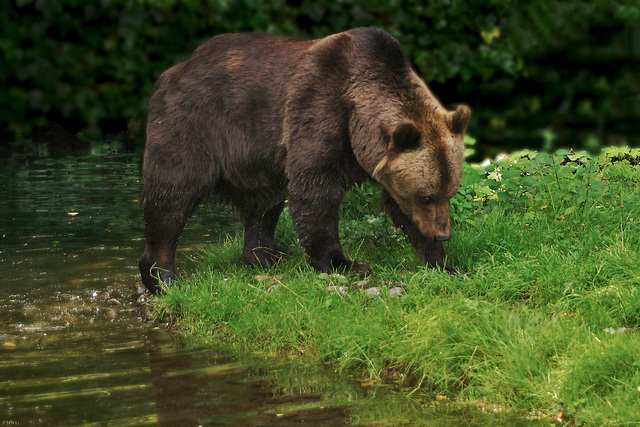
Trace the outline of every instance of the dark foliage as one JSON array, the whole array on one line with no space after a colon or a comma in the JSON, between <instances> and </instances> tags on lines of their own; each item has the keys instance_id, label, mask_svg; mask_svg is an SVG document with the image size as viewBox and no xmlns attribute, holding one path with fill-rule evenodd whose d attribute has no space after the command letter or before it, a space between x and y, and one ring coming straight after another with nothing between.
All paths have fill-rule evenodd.
<instances>
[{"instance_id":1,"label":"dark foliage","mask_svg":"<svg viewBox=\"0 0 640 427\"><path fill-rule=\"evenodd\" d=\"M535 1L499 0L472 2L457 0L341 0L104 0L88 2L79 0L7 0L0 7L0 140L10 140L15 135L28 135L34 126L55 122L72 132L82 131L89 137L126 130L128 119L142 119L154 81L164 69L187 58L194 48L211 36L225 32L260 31L316 38L357 26L380 26L398 38L415 67L446 105L465 101L475 110L469 132L479 137L481 153L491 151L491 145L514 148L521 145L549 149L562 142L594 149L600 145L621 142L637 144L640 85L637 71L640 64L640 3L636 1L608 0Z\"/></svg>"}]
</instances>

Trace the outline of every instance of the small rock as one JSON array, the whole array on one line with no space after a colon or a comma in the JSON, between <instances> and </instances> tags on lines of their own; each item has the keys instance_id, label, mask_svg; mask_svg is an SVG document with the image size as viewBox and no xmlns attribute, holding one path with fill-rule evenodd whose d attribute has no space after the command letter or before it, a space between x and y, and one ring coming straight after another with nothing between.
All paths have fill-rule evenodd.
<instances>
[{"instance_id":1,"label":"small rock","mask_svg":"<svg viewBox=\"0 0 640 427\"><path fill-rule=\"evenodd\" d=\"M390 289L389 290L389 296L392 297L398 296L402 294L404 291L402 287L398 286L397 286Z\"/></svg>"},{"instance_id":2,"label":"small rock","mask_svg":"<svg viewBox=\"0 0 640 427\"><path fill-rule=\"evenodd\" d=\"M605 328L605 332L608 332L612 334L623 334L629 331L629 329L625 327L622 327L617 329L609 328Z\"/></svg>"},{"instance_id":3,"label":"small rock","mask_svg":"<svg viewBox=\"0 0 640 427\"><path fill-rule=\"evenodd\" d=\"M327 291L332 292L337 292L343 295L347 294L346 293L346 291L344 287L342 286L336 287L338 286L331 285L327 287Z\"/></svg>"},{"instance_id":4,"label":"small rock","mask_svg":"<svg viewBox=\"0 0 640 427\"><path fill-rule=\"evenodd\" d=\"M371 287L366 290L367 295L372 296L380 295L380 291L379 288L375 287Z\"/></svg>"},{"instance_id":5,"label":"small rock","mask_svg":"<svg viewBox=\"0 0 640 427\"><path fill-rule=\"evenodd\" d=\"M276 278L268 276L269 275L257 275L253 278L259 282L263 282L269 285L273 285L278 282L277 281Z\"/></svg>"},{"instance_id":6,"label":"small rock","mask_svg":"<svg viewBox=\"0 0 640 427\"><path fill-rule=\"evenodd\" d=\"M356 289L360 289L365 288L368 283L368 281L364 280L360 280L354 284L354 286Z\"/></svg>"}]
</instances>

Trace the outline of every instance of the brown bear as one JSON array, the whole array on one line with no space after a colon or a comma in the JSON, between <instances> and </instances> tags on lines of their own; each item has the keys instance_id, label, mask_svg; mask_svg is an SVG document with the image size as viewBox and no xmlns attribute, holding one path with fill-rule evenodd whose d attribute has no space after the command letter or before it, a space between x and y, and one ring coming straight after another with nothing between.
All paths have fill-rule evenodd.
<instances>
[{"instance_id":1,"label":"brown bear","mask_svg":"<svg viewBox=\"0 0 640 427\"><path fill-rule=\"evenodd\" d=\"M426 265L454 271L445 261L442 241L449 240L449 202L458 190L463 168L463 137L470 115L469 107L461 106L451 113L442 106L408 63L397 40L380 29L358 28L316 40L303 41L268 34L229 34L217 36L200 46L187 61L170 68L159 77L149 101L146 146L144 157L144 218L146 226L146 246L139 264L143 282L149 290L158 291L160 282L175 279L174 256L179 236L198 203L209 194L233 204L244 225L243 258L250 264L264 265L278 260L283 252L273 237L287 194L294 227L311 266L324 273L334 269L367 275L372 271L365 263L346 258L338 238L339 205L350 185L372 177L384 186L384 207L396 225L402 228Z\"/></svg>"}]
</instances>

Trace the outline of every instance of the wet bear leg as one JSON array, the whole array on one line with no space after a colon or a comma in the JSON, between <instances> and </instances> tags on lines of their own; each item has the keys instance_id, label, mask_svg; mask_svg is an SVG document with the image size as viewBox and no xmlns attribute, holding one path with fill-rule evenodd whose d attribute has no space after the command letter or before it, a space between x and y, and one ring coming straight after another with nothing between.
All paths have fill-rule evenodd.
<instances>
[{"instance_id":1,"label":"wet bear leg","mask_svg":"<svg viewBox=\"0 0 640 427\"><path fill-rule=\"evenodd\" d=\"M442 242L427 238L420 231L418 227L400 208L393 198L389 195L387 191L384 191L383 196L382 203L386 211L390 216L396 226L402 229L422 260L426 266L443 268L447 271L454 274L458 272L447 262L445 264L445 254Z\"/></svg>"},{"instance_id":2,"label":"wet bear leg","mask_svg":"<svg viewBox=\"0 0 640 427\"><path fill-rule=\"evenodd\" d=\"M295 183L290 185L291 193L289 205L292 218L301 244L307 255L309 264L321 272L329 272L333 270L348 271L364 276L372 273L371 267L360 261L351 260L344 255L338 236L339 206L344 192L319 198L310 198L304 197L304 191L297 193Z\"/></svg>"},{"instance_id":3,"label":"wet bear leg","mask_svg":"<svg viewBox=\"0 0 640 427\"><path fill-rule=\"evenodd\" d=\"M175 252L179 238L188 219L195 209L199 198L196 194L190 194L184 189L178 192L174 186L170 193L162 192L145 192L144 211L144 218L146 229L146 245L140 261L139 266L143 284L152 292L160 292L160 282L169 282L175 279L176 275L175 268ZM174 199L170 197L177 197L181 200Z\"/></svg>"},{"instance_id":4,"label":"wet bear leg","mask_svg":"<svg viewBox=\"0 0 640 427\"><path fill-rule=\"evenodd\" d=\"M279 218L284 206L284 201L276 206L264 212L258 210L245 207L238 207L244 227L245 233L245 241L243 251L243 257L246 262L251 265L265 266L274 264L280 260L286 253L284 249L275 241L274 235Z\"/></svg>"}]
</instances>

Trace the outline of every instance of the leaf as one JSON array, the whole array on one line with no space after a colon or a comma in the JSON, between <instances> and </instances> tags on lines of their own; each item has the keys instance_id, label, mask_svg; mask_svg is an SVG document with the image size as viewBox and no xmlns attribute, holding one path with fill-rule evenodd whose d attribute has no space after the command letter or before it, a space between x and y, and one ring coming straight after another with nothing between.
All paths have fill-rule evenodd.
<instances>
[{"instance_id":1,"label":"leaf","mask_svg":"<svg viewBox=\"0 0 640 427\"><path fill-rule=\"evenodd\" d=\"M510 194L501 191L497 193L498 200L501 202L506 202L510 201L511 198L512 200L512 196Z\"/></svg>"},{"instance_id":2,"label":"leaf","mask_svg":"<svg viewBox=\"0 0 640 427\"><path fill-rule=\"evenodd\" d=\"M513 168L503 168L501 171L501 176L503 180L508 179L506 180L521 176L521 172L519 169Z\"/></svg>"},{"instance_id":3,"label":"leaf","mask_svg":"<svg viewBox=\"0 0 640 427\"><path fill-rule=\"evenodd\" d=\"M474 155L476 150L474 149L469 148L465 148L464 153L464 157L465 159L473 155L473 153Z\"/></svg>"},{"instance_id":4,"label":"leaf","mask_svg":"<svg viewBox=\"0 0 640 427\"><path fill-rule=\"evenodd\" d=\"M464 139L464 145L467 146L472 146L476 145L477 140L467 134L465 134Z\"/></svg>"},{"instance_id":5,"label":"leaf","mask_svg":"<svg viewBox=\"0 0 640 427\"><path fill-rule=\"evenodd\" d=\"M487 31L481 31L481 36L484 41L487 45L491 45L494 39L496 39L500 37L500 30L498 27L494 26L491 30Z\"/></svg>"}]
</instances>

